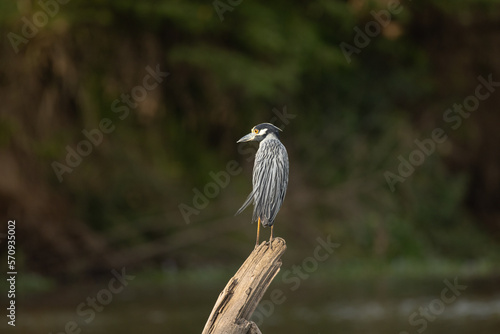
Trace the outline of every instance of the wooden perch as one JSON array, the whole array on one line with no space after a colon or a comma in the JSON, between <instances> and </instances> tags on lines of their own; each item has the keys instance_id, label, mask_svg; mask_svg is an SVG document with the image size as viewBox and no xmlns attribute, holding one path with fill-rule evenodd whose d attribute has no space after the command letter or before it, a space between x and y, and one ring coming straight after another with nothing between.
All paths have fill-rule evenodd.
<instances>
[{"instance_id":1,"label":"wooden perch","mask_svg":"<svg viewBox=\"0 0 500 334\"><path fill-rule=\"evenodd\" d=\"M272 281L279 271L282 263L280 259L286 249L286 242L280 237L273 239L271 249L268 242L261 243L249 256L237 272L229 281L224 289L219 296L204 328L202 334L262 334L255 323L249 320Z\"/></svg>"}]
</instances>

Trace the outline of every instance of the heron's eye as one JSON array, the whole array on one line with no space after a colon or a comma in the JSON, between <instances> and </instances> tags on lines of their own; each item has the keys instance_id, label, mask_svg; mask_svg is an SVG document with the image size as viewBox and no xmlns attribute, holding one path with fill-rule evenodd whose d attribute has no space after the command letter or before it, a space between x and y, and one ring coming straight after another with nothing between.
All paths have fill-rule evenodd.
<instances>
[{"instance_id":1,"label":"heron's eye","mask_svg":"<svg viewBox=\"0 0 500 334\"><path fill-rule=\"evenodd\" d=\"M259 131L258 129L254 129L253 131L256 135L257 133L258 135Z\"/></svg>"}]
</instances>

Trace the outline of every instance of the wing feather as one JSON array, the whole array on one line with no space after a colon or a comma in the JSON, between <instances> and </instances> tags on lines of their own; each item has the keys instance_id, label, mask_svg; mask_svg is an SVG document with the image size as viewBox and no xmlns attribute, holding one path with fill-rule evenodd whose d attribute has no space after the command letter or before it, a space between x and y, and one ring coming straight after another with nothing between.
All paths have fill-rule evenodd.
<instances>
[{"instance_id":1,"label":"wing feather","mask_svg":"<svg viewBox=\"0 0 500 334\"><path fill-rule=\"evenodd\" d=\"M281 207L285 197L288 184L289 164L287 152L283 144L277 139L270 139L260 143L259 148L256 154L253 170L253 189L242 206L236 213L236 215L240 213L253 202L254 206L252 221L257 221L260 216L264 226L272 226L276 217Z\"/></svg>"}]
</instances>

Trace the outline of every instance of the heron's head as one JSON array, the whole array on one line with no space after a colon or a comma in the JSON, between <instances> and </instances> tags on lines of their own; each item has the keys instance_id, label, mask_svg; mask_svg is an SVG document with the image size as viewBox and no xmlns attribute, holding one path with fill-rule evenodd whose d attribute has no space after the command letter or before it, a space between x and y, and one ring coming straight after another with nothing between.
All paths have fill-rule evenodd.
<instances>
[{"instance_id":1,"label":"heron's head","mask_svg":"<svg viewBox=\"0 0 500 334\"><path fill-rule=\"evenodd\" d=\"M272 124L268 123L263 123L252 127L251 132L238 140L237 143L255 141L259 142L269 136L274 136L279 139L279 132L282 130Z\"/></svg>"}]
</instances>

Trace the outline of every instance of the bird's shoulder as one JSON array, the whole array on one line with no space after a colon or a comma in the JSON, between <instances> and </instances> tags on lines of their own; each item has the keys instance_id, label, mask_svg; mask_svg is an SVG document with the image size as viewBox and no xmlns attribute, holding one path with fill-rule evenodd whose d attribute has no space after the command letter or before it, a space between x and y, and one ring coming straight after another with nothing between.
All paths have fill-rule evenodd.
<instances>
[{"instance_id":1,"label":"bird's shoulder","mask_svg":"<svg viewBox=\"0 0 500 334\"><path fill-rule=\"evenodd\" d=\"M279 139L275 138L271 138L263 141L260 143L259 148L256 155L256 160L266 160L280 158L288 159L288 157L286 149Z\"/></svg>"}]
</instances>

